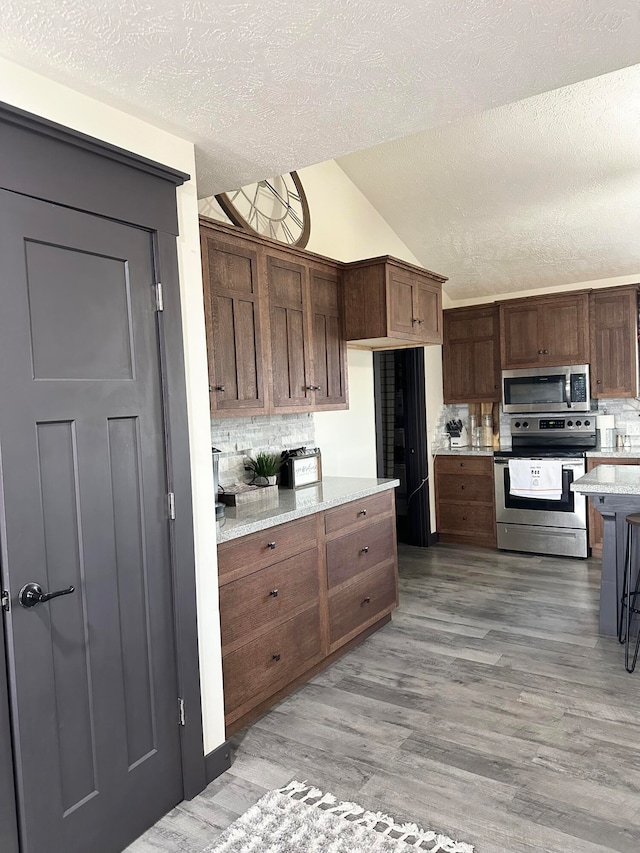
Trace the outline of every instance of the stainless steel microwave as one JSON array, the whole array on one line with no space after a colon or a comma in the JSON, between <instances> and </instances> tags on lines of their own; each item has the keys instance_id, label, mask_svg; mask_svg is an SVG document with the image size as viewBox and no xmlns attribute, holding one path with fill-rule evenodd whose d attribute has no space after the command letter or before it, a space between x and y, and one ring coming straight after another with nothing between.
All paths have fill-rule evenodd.
<instances>
[{"instance_id":1,"label":"stainless steel microwave","mask_svg":"<svg viewBox=\"0 0 640 853\"><path fill-rule=\"evenodd\" d=\"M589 364L566 366L517 369L502 371L503 410L507 413L517 414L522 413L589 412L591 408Z\"/></svg>"}]
</instances>

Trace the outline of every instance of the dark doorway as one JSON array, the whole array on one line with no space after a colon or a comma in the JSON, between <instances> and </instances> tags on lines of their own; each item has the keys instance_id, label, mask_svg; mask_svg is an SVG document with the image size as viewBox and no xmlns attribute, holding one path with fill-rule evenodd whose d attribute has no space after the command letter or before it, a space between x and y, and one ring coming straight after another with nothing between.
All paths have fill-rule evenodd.
<instances>
[{"instance_id":1,"label":"dark doorway","mask_svg":"<svg viewBox=\"0 0 640 853\"><path fill-rule=\"evenodd\" d=\"M395 350L374 352L374 373L377 455L377 473L379 477L393 477L400 480L400 485L396 491L396 516L398 541L426 548L431 543L430 510L428 483L427 438L424 347Z\"/></svg>"}]
</instances>

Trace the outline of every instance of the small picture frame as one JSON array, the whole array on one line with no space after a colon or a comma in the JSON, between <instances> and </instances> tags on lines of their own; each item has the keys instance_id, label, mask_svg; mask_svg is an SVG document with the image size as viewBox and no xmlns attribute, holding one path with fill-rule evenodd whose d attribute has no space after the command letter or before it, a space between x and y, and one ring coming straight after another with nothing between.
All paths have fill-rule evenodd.
<instances>
[{"instance_id":1,"label":"small picture frame","mask_svg":"<svg viewBox=\"0 0 640 853\"><path fill-rule=\"evenodd\" d=\"M288 486L289 488L296 489L318 484L322 481L321 458L319 451L314 453L309 453L289 456L283 466L284 480L282 484Z\"/></svg>"}]
</instances>

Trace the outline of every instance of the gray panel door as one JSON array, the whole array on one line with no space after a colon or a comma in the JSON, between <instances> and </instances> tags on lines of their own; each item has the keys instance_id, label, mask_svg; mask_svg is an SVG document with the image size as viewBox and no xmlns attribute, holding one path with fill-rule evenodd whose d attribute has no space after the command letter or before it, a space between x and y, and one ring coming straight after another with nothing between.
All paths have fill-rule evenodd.
<instances>
[{"instance_id":1,"label":"gray panel door","mask_svg":"<svg viewBox=\"0 0 640 853\"><path fill-rule=\"evenodd\" d=\"M182 793L162 400L154 290L153 238L149 232L0 190L0 526L3 585L11 594L11 610L4 613L13 726L18 808L22 853L116 853L180 800ZM38 582L46 593L74 586L75 592L26 609L17 602L22 586Z\"/></svg>"}]
</instances>

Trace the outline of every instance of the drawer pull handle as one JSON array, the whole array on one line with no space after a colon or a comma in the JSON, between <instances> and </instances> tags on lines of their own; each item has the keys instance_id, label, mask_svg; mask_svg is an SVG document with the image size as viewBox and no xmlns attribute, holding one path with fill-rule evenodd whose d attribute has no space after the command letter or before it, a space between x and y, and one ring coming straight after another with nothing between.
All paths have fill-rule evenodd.
<instances>
[{"instance_id":1,"label":"drawer pull handle","mask_svg":"<svg viewBox=\"0 0 640 853\"><path fill-rule=\"evenodd\" d=\"M369 546L365 546L361 549L361 553L367 554L369 551Z\"/></svg>"},{"instance_id":2,"label":"drawer pull handle","mask_svg":"<svg viewBox=\"0 0 640 853\"><path fill-rule=\"evenodd\" d=\"M274 550L276 547L276 541L267 543L267 547L272 550Z\"/></svg>"},{"instance_id":3,"label":"drawer pull handle","mask_svg":"<svg viewBox=\"0 0 640 853\"><path fill-rule=\"evenodd\" d=\"M274 589L269 592L269 596L274 597L272 598L277 598L279 594L279 590L277 588L275 589Z\"/></svg>"},{"instance_id":4,"label":"drawer pull handle","mask_svg":"<svg viewBox=\"0 0 640 853\"><path fill-rule=\"evenodd\" d=\"M214 390L220 392L224 392L225 390L225 385L216 385L215 387L214 385Z\"/></svg>"},{"instance_id":5,"label":"drawer pull handle","mask_svg":"<svg viewBox=\"0 0 640 853\"><path fill-rule=\"evenodd\" d=\"M278 662L276 661L280 661L281 657L282 656L278 653L279 654L273 654L272 656L272 660Z\"/></svg>"},{"instance_id":6,"label":"drawer pull handle","mask_svg":"<svg viewBox=\"0 0 640 853\"><path fill-rule=\"evenodd\" d=\"M368 604L372 601L371 600L370 596L366 596L368 597L365 597L362 603L364 604Z\"/></svg>"},{"instance_id":7,"label":"drawer pull handle","mask_svg":"<svg viewBox=\"0 0 640 853\"><path fill-rule=\"evenodd\" d=\"M359 517L360 516L364 516L363 517L367 515L367 510L365 509L363 509L358 512Z\"/></svg>"}]
</instances>

